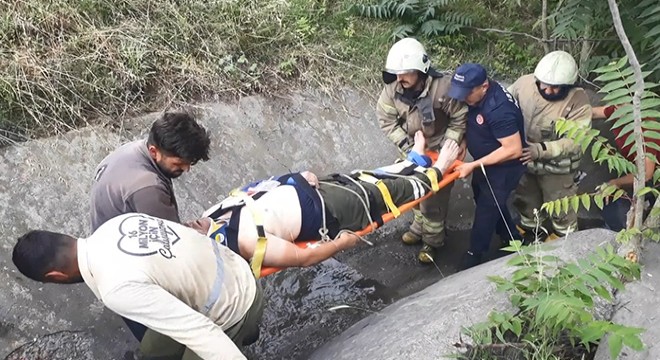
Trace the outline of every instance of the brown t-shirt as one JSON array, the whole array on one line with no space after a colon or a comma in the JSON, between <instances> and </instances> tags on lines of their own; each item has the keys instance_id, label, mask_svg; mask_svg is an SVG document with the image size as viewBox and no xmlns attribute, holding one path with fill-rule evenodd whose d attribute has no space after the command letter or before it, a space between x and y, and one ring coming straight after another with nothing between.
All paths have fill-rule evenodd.
<instances>
[{"instance_id":1,"label":"brown t-shirt","mask_svg":"<svg viewBox=\"0 0 660 360\"><path fill-rule=\"evenodd\" d=\"M98 166L95 172L94 181L91 190L91 217L92 231L94 231L105 222L116 216L132 212L141 213L176 222L180 222L176 200L171 179L164 175L148 153L146 140L144 139L125 144L107 156Z\"/></svg>"}]
</instances>

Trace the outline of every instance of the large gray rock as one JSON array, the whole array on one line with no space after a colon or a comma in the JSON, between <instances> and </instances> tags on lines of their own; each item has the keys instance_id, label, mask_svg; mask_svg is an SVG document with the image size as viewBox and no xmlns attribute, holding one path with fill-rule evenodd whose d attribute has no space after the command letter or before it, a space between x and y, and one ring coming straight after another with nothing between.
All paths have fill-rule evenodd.
<instances>
[{"instance_id":1,"label":"large gray rock","mask_svg":"<svg viewBox=\"0 0 660 360\"><path fill-rule=\"evenodd\" d=\"M628 326L644 328L645 332L640 335L645 346L644 350L638 352L626 347L622 351L618 359L633 360L651 360L660 359L660 327L658 323L660 319L660 266L660 243L650 243L645 246L641 260L643 264L641 280L626 284L625 292L620 292L617 296L617 309L612 318L613 322ZM595 360L611 360L607 336L597 350Z\"/></svg>"},{"instance_id":2,"label":"large gray rock","mask_svg":"<svg viewBox=\"0 0 660 360\"><path fill-rule=\"evenodd\" d=\"M60 337L63 348L72 349L68 358L76 358L79 350L95 359L121 359L136 346L120 320L93 298L92 293L83 285L70 286L41 284L29 281L18 273L11 262L11 250L16 238L29 229L41 228L83 236L89 235L88 193L95 166L112 150L123 142L143 136L157 114L125 121L114 128L91 127L56 137L37 140L0 150L0 228L2 232L0 260L0 356L4 356L20 346L33 341L41 336L62 331L82 331L93 336L94 342L81 341L79 336ZM309 169L321 174L352 169L357 166L368 168L391 162L397 155L395 148L379 131L368 100L353 92L346 92L333 99L321 95L299 94L279 98L247 97L231 104L209 104L197 106L202 115L201 121L212 134L211 160L195 166L192 171L174 182L183 220L192 219L227 194L232 188L265 176ZM45 338L30 346L35 351L51 342ZM369 294L353 294L351 298L363 298Z\"/></svg>"},{"instance_id":3,"label":"large gray rock","mask_svg":"<svg viewBox=\"0 0 660 360\"><path fill-rule=\"evenodd\" d=\"M407 297L360 321L342 334L313 353L311 359L325 360L396 359L442 359L447 358L456 351L452 344L458 342L462 327L485 321L490 310L510 310L510 304L505 294L497 292L494 285L487 280L487 276L495 275L506 276L514 269L505 265L508 256L450 276L413 295ZM568 238L551 243L551 253L566 261L571 261L585 256L593 252L596 247L613 244L615 233L602 229L593 229L570 234Z\"/></svg>"}]
</instances>

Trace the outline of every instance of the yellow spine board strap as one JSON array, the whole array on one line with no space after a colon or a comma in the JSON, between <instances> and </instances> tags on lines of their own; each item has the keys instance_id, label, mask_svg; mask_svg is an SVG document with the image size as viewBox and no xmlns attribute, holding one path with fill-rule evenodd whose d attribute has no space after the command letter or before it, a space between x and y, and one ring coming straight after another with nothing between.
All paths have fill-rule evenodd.
<instances>
[{"instance_id":1,"label":"yellow spine board strap","mask_svg":"<svg viewBox=\"0 0 660 360\"><path fill-rule=\"evenodd\" d=\"M257 207L254 200L245 194L239 194L244 201L246 206L251 213L258 233L258 238L250 264L254 277L259 279L263 262L265 256L267 240L265 233L262 214Z\"/></svg>"},{"instance_id":2,"label":"yellow spine board strap","mask_svg":"<svg viewBox=\"0 0 660 360\"><path fill-rule=\"evenodd\" d=\"M375 177L365 173L361 173L358 178L358 179L372 184L376 186L379 190L387 207L392 214L396 218L400 216L401 212L398 207L394 203L390 193L385 184L379 179Z\"/></svg>"},{"instance_id":3,"label":"yellow spine board strap","mask_svg":"<svg viewBox=\"0 0 660 360\"><path fill-rule=\"evenodd\" d=\"M431 188L434 193L438 192L440 189L438 182L437 173L432 167L425 172L426 175L429 179L431 183Z\"/></svg>"}]
</instances>

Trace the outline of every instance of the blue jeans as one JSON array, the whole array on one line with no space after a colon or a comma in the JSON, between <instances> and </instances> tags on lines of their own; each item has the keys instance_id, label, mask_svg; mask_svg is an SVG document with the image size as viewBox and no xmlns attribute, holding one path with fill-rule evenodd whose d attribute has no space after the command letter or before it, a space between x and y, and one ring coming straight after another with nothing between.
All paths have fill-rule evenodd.
<instances>
[{"instance_id":1,"label":"blue jeans","mask_svg":"<svg viewBox=\"0 0 660 360\"><path fill-rule=\"evenodd\" d=\"M492 194L485 176L480 168L475 169L472 176L472 185L476 207L473 226L470 239L470 251L474 254L482 254L488 251L494 233L498 234L504 243L511 240L511 234L516 239L522 239L516 228L507 205L507 201L510 195L517 187L523 174L526 170L526 166L518 165L510 165L500 166L496 165L486 167L486 173L493 189ZM493 192L502 212L502 216L493 198Z\"/></svg>"}]
</instances>

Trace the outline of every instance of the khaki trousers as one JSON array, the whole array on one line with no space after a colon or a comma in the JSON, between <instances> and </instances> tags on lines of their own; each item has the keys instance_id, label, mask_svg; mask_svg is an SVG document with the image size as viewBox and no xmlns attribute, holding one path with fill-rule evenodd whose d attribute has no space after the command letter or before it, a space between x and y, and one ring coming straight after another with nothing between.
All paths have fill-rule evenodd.
<instances>
[{"instance_id":1,"label":"khaki trousers","mask_svg":"<svg viewBox=\"0 0 660 360\"><path fill-rule=\"evenodd\" d=\"M534 230L538 224L534 214L534 209L540 210L543 203L556 200L568 196L573 196L577 194L577 187L575 183L573 174L565 174L559 175L551 174L537 175L527 172L522 177L519 185L514 193L513 204L520 215L521 226L526 230ZM570 209L569 212L558 215L552 214L550 218L554 231L557 235L564 236L570 231L577 231L577 214ZM539 216L540 226L548 218L547 214L539 212Z\"/></svg>"}]
</instances>

